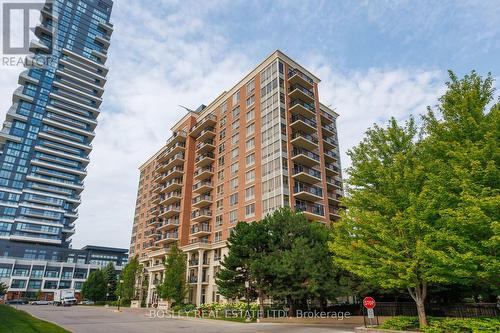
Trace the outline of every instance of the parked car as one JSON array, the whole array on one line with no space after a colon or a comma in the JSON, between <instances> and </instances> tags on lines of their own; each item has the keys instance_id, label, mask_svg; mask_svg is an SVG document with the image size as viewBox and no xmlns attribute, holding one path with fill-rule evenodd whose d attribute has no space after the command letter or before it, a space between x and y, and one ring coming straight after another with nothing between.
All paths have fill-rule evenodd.
<instances>
[{"instance_id":1,"label":"parked car","mask_svg":"<svg viewBox=\"0 0 500 333\"><path fill-rule=\"evenodd\" d=\"M32 305L48 305L52 304L52 301L42 300L36 300L29 303Z\"/></svg>"},{"instance_id":2,"label":"parked car","mask_svg":"<svg viewBox=\"0 0 500 333\"><path fill-rule=\"evenodd\" d=\"M24 304L28 304L28 301L25 299L12 299L14 300L10 300L6 301L6 304L20 304L20 305Z\"/></svg>"},{"instance_id":3,"label":"parked car","mask_svg":"<svg viewBox=\"0 0 500 333\"><path fill-rule=\"evenodd\" d=\"M84 300L80 302L80 304L85 305L94 305L95 303L94 301L88 300Z\"/></svg>"}]
</instances>

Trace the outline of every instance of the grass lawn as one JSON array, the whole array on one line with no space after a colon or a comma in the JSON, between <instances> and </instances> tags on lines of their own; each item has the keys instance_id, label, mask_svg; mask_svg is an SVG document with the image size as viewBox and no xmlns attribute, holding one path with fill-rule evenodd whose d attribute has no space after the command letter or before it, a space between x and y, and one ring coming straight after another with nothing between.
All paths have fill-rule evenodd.
<instances>
[{"instance_id":1,"label":"grass lawn","mask_svg":"<svg viewBox=\"0 0 500 333\"><path fill-rule=\"evenodd\" d=\"M68 333L70 332L56 325L33 317L25 311L21 311L7 305L0 305L0 333L48 333L46 332L55 333Z\"/></svg>"}]
</instances>

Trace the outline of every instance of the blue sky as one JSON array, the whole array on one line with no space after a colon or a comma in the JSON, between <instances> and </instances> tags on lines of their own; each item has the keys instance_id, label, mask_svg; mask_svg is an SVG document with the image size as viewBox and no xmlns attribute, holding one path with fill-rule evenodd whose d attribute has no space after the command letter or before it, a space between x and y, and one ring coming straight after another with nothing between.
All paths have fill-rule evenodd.
<instances>
[{"instance_id":1,"label":"blue sky","mask_svg":"<svg viewBox=\"0 0 500 333\"><path fill-rule=\"evenodd\" d=\"M95 140L74 241L74 247L90 244L128 247L134 212L138 178L138 167L161 146L170 135L170 128L184 113L179 104L194 108L203 103L208 104L224 90L231 88L236 82L276 49L280 49L321 78L319 93L321 101L335 108L340 115L338 126L343 168L350 165L345 152L360 141L366 129L375 122L383 124L391 115L400 120L423 113L427 105L435 105L443 90L449 68L461 76L475 68L482 75L490 71L496 76L500 75L500 1L258 1L116 0L112 17L115 27L107 65L110 71ZM20 68L0 68L0 110L7 111Z\"/></svg>"}]
</instances>

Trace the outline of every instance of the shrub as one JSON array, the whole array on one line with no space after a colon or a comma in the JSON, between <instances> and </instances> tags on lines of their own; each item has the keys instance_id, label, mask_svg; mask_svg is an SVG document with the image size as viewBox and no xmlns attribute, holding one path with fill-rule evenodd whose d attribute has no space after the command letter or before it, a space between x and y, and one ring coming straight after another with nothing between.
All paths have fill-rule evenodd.
<instances>
[{"instance_id":1,"label":"shrub","mask_svg":"<svg viewBox=\"0 0 500 333\"><path fill-rule=\"evenodd\" d=\"M429 325L421 330L425 332L430 333L493 333L499 332L500 324L500 318L470 318L466 319L450 318L433 318L428 318ZM388 320L380 327L383 329L406 330L415 329L419 327L418 317L406 317L402 316L400 317L395 317Z\"/></svg>"},{"instance_id":2,"label":"shrub","mask_svg":"<svg viewBox=\"0 0 500 333\"><path fill-rule=\"evenodd\" d=\"M401 316L399 317L395 317L388 320L381 325L382 330L383 329L404 330L412 329L418 327L419 323L418 318L416 317Z\"/></svg>"}]
</instances>

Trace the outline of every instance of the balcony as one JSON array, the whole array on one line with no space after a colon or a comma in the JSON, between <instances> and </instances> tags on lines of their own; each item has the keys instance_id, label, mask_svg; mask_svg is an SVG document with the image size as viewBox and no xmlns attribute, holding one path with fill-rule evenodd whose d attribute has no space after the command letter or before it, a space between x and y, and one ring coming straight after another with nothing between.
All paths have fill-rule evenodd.
<instances>
[{"instance_id":1,"label":"balcony","mask_svg":"<svg viewBox=\"0 0 500 333\"><path fill-rule=\"evenodd\" d=\"M194 178L198 180L204 180L204 179L212 177L214 174L214 168L211 166L207 166L205 167L197 168L194 174Z\"/></svg>"},{"instance_id":2,"label":"balcony","mask_svg":"<svg viewBox=\"0 0 500 333\"><path fill-rule=\"evenodd\" d=\"M329 163L333 163L337 161L338 161L338 154L331 150L325 150L324 153L325 162Z\"/></svg>"},{"instance_id":3,"label":"balcony","mask_svg":"<svg viewBox=\"0 0 500 333\"><path fill-rule=\"evenodd\" d=\"M300 182L295 181L294 190L294 194L295 198L308 201L315 202L319 200L322 200L323 195L323 191L320 187L308 185Z\"/></svg>"},{"instance_id":4,"label":"balcony","mask_svg":"<svg viewBox=\"0 0 500 333\"><path fill-rule=\"evenodd\" d=\"M208 127L200 132L199 136L197 138L198 141L206 141L214 138L216 134L215 133L215 128L213 127Z\"/></svg>"},{"instance_id":5,"label":"balcony","mask_svg":"<svg viewBox=\"0 0 500 333\"><path fill-rule=\"evenodd\" d=\"M179 204L172 204L172 205L161 207L159 213L158 217L161 218L167 219L174 216L179 215L181 210L181 205Z\"/></svg>"},{"instance_id":6,"label":"balcony","mask_svg":"<svg viewBox=\"0 0 500 333\"><path fill-rule=\"evenodd\" d=\"M166 244L178 241L179 237L178 236L178 232L176 231L172 231L174 232L167 232L160 237L159 238L155 243L158 244Z\"/></svg>"},{"instance_id":7,"label":"balcony","mask_svg":"<svg viewBox=\"0 0 500 333\"><path fill-rule=\"evenodd\" d=\"M339 213L338 208L333 206L329 206L329 210L330 220L334 220L334 221L339 219L340 217Z\"/></svg>"},{"instance_id":8,"label":"balcony","mask_svg":"<svg viewBox=\"0 0 500 333\"><path fill-rule=\"evenodd\" d=\"M185 141L187 137L187 133L184 131L177 131L179 132L174 132L174 133L171 138L168 139L166 143L166 146L170 146L176 143L181 142L185 142Z\"/></svg>"},{"instance_id":9,"label":"balcony","mask_svg":"<svg viewBox=\"0 0 500 333\"><path fill-rule=\"evenodd\" d=\"M301 115L306 118L310 118L315 119L316 111L314 104L309 104L297 99L291 101L289 111L293 114Z\"/></svg>"},{"instance_id":10,"label":"balcony","mask_svg":"<svg viewBox=\"0 0 500 333\"><path fill-rule=\"evenodd\" d=\"M295 85L300 85L309 89L312 89L314 85L314 81L308 76L300 71L296 69L291 69L288 74L289 79L288 80L290 84Z\"/></svg>"},{"instance_id":11,"label":"balcony","mask_svg":"<svg viewBox=\"0 0 500 333\"><path fill-rule=\"evenodd\" d=\"M333 125L323 124L322 127L322 131L323 137L331 137L335 135L335 128Z\"/></svg>"},{"instance_id":12,"label":"balcony","mask_svg":"<svg viewBox=\"0 0 500 333\"><path fill-rule=\"evenodd\" d=\"M340 203L342 196L342 194L338 193L339 192L329 190L327 193L327 198L328 196L329 201L336 203Z\"/></svg>"},{"instance_id":13,"label":"balcony","mask_svg":"<svg viewBox=\"0 0 500 333\"><path fill-rule=\"evenodd\" d=\"M320 163L320 156L317 154L305 149L294 147L292 153L292 161L298 164L304 165L310 167L317 165Z\"/></svg>"},{"instance_id":14,"label":"balcony","mask_svg":"<svg viewBox=\"0 0 500 333\"><path fill-rule=\"evenodd\" d=\"M195 159L195 166L198 167L204 167L213 163L215 158L215 157L213 153L206 153L199 156Z\"/></svg>"},{"instance_id":15,"label":"balcony","mask_svg":"<svg viewBox=\"0 0 500 333\"><path fill-rule=\"evenodd\" d=\"M213 139L205 142L203 142L203 141L196 144L196 153L199 154L203 154L214 150L215 148L215 142Z\"/></svg>"},{"instance_id":16,"label":"balcony","mask_svg":"<svg viewBox=\"0 0 500 333\"><path fill-rule=\"evenodd\" d=\"M211 231L211 229L207 222L202 224L199 224L191 227L190 232L190 236L196 237L200 237L210 235Z\"/></svg>"},{"instance_id":17,"label":"balcony","mask_svg":"<svg viewBox=\"0 0 500 333\"><path fill-rule=\"evenodd\" d=\"M342 190L342 182L332 177L326 177L327 186L328 185L330 185L341 190Z\"/></svg>"},{"instance_id":18,"label":"balcony","mask_svg":"<svg viewBox=\"0 0 500 333\"><path fill-rule=\"evenodd\" d=\"M160 201L160 196L156 194L153 197L152 201L151 199L151 204L153 204L154 205L159 203Z\"/></svg>"},{"instance_id":19,"label":"balcony","mask_svg":"<svg viewBox=\"0 0 500 333\"><path fill-rule=\"evenodd\" d=\"M179 226L180 222L181 221L177 218L167 218L169 219L165 219L162 223L157 229L158 233L159 232L170 230L175 228Z\"/></svg>"},{"instance_id":20,"label":"balcony","mask_svg":"<svg viewBox=\"0 0 500 333\"><path fill-rule=\"evenodd\" d=\"M295 146L307 149L308 150L314 150L319 148L318 145L318 138L315 136L308 134L304 132L296 131L295 130L292 134L292 138L291 143Z\"/></svg>"},{"instance_id":21,"label":"balcony","mask_svg":"<svg viewBox=\"0 0 500 333\"><path fill-rule=\"evenodd\" d=\"M207 206L211 204L213 200L213 197L210 195L203 194L196 197L192 200L192 206L196 208L202 208Z\"/></svg>"},{"instance_id":22,"label":"balcony","mask_svg":"<svg viewBox=\"0 0 500 333\"><path fill-rule=\"evenodd\" d=\"M202 119L198 121L196 125L191 129L191 131L190 135L194 137L198 137L204 129L211 128L209 127L213 128L215 126L216 122L216 116L212 114L209 114Z\"/></svg>"},{"instance_id":23,"label":"balcony","mask_svg":"<svg viewBox=\"0 0 500 333\"><path fill-rule=\"evenodd\" d=\"M293 170L293 177L294 179L299 181L304 182L311 184L315 184L319 182L321 182L321 172L318 170L314 169L304 166L295 164Z\"/></svg>"},{"instance_id":24,"label":"balcony","mask_svg":"<svg viewBox=\"0 0 500 333\"><path fill-rule=\"evenodd\" d=\"M291 128L294 130L305 132L309 134L317 133L317 123L313 119L307 118L299 114L293 114L291 118Z\"/></svg>"},{"instance_id":25,"label":"balcony","mask_svg":"<svg viewBox=\"0 0 500 333\"><path fill-rule=\"evenodd\" d=\"M171 147L167 149L159 156L158 161L167 161L176 154L184 151L185 149L185 143L183 142L175 142Z\"/></svg>"},{"instance_id":26,"label":"balcony","mask_svg":"<svg viewBox=\"0 0 500 333\"><path fill-rule=\"evenodd\" d=\"M173 179L165 183L163 187L161 188L160 193L167 193L173 191L179 190L181 189L183 184L182 179L178 178L174 179Z\"/></svg>"},{"instance_id":27,"label":"balcony","mask_svg":"<svg viewBox=\"0 0 500 333\"><path fill-rule=\"evenodd\" d=\"M295 210L303 213L305 217L309 219L310 220L323 220L324 218L324 209L323 205L319 204L309 204L302 202L301 203L298 199L295 206Z\"/></svg>"},{"instance_id":28,"label":"balcony","mask_svg":"<svg viewBox=\"0 0 500 333\"><path fill-rule=\"evenodd\" d=\"M199 209L194 211L193 211L191 216L192 220L191 222L196 223L206 221L211 219L212 215L212 211L208 209Z\"/></svg>"},{"instance_id":29,"label":"balcony","mask_svg":"<svg viewBox=\"0 0 500 333\"><path fill-rule=\"evenodd\" d=\"M335 116L323 110L322 109L320 113L322 121L322 122L326 124L333 124L335 121Z\"/></svg>"},{"instance_id":30,"label":"balcony","mask_svg":"<svg viewBox=\"0 0 500 333\"><path fill-rule=\"evenodd\" d=\"M189 276L188 279L188 283L193 284L197 283L198 281L198 277L196 276Z\"/></svg>"},{"instance_id":31,"label":"balcony","mask_svg":"<svg viewBox=\"0 0 500 333\"><path fill-rule=\"evenodd\" d=\"M160 204L163 205L169 205L179 201L182 199L182 193L179 189L179 191L170 192L166 194L161 196L161 199Z\"/></svg>"},{"instance_id":32,"label":"balcony","mask_svg":"<svg viewBox=\"0 0 500 333\"><path fill-rule=\"evenodd\" d=\"M314 93L308 89L305 88L299 85L291 85L289 91L289 95L292 100L294 99L298 99L303 101L307 103L314 103L315 99L314 98Z\"/></svg>"},{"instance_id":33,"label":"balcony","mask_svg":"<svg viewBox=\"0 0 500 333\"><path fill-rule=\"evenodd\" d=\"M165 162L165 165L164 170L168 170L175 166L179 166L184 165L184 160L185 156L184 153L178 153Z\"/></svg>"},{"instance_id":34,"label":"balcony","mask_svg":"<svg viewBox=\"0 0 500 333\"><path fill-rule=\"evenodd\" d=\"M325 137L323 141L323 142L325 149L330 149L328 150L336 149L337 146L338 148L338 142L332 137Z\"/></svg>"},{"instance_id":35,"label":"balcony","mask_svg":"<svg viewBox=\"0 0 500 333\"><path fill-rule=\"evenodd\" d=\"M191 266L198 266L199 264L199 259L197 258L192 259L188 260L188 265Z\"/></svg>"},{"instance_id":36,"label":"balcony","mask_svg":"<svg viewBox=\"0 0 500 333\"><path fill-rule=\"evenodd\" d=\"M327 175L335 176L340 174L340 170L337 166L332 163L325 163L325 168Z\"/></svg>"},{"instance_id":37,"label":"balcony","mask_svg":"<svg viewBox=\"0 0 500 333\"><path fill-rule=\"evenodd\" d=\"M193 192L198 193L205 193L213 189L214 184L213 183L211 180L212 179L207 180L199 181L193 185Z\"/></svg>"},{"instance_id":38,"label":"balcony","mask_svg":"<svg viewBox=\"0 0 500 333\"><path fill-rule=\"evenodd\" d=\"M175 178L180 178L182 177L184 173L184 169L183 166L175 166L162 176L162 181L165 182L169 181Z\"/></svg>"}]
</instances>

